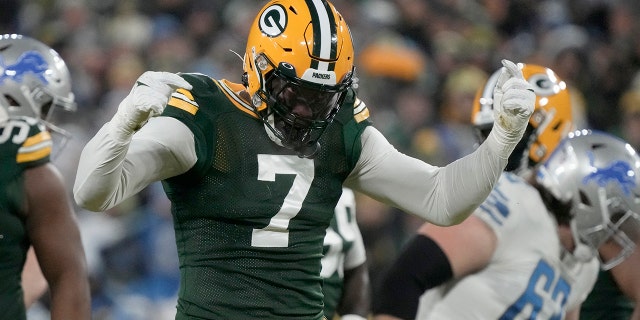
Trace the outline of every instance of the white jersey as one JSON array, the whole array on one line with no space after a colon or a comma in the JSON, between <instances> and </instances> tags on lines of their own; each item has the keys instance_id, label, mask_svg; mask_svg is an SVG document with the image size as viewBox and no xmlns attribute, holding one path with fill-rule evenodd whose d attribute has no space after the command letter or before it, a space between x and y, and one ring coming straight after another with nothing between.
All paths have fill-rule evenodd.
<instances>
[{"instance_id":1,"label":"white jersey","mask_svg":"<svg viewBox=\"0 0 640 320\"><path fill-rule=\"evenodd\" d=\"M332 220L331 225L327 228L324 240L325 253L322 259L322 265L321 276L326 279L335 274L342 278L344 274L344 269L348 270L356 267L362 264L366 261L366 253L362 237L356 220L355 201L355 196L353 191L347 188L344 188L335 210L335 215Z\"/></svg>"},{"instance_id":2,"label":"white jersey","mask_svg":"<svg viewBox=\"0 0 640 320\"><path fill-rule=\"evenodd\" d=\"M594 285L599 269L599 262L595 258L587 263L579 263L569 254L564 254L558 237L555 219L548 213L536 190L515 174L505 172L500 179L496 187L487 199L473 214L484 221L495 232L497 239L497 246L488 266L478 272L427 291L421 298L416 319L563 319L567 311L572 310L581 304Z\"/></svg>"}]
</instances>

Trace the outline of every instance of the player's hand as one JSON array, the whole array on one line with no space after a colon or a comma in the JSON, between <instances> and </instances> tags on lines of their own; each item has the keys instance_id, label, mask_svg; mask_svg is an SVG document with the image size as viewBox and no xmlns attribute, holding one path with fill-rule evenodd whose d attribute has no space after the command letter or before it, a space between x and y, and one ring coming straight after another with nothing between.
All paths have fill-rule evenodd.
<instances>
[{"instance_id":1,"label":"player's hand","mask_svg":"<svg viewBox=\"0 0 640 320\"><path fill-rule=\"evenodd\" d=\"M493 128L496 132L496 138L502 142L508 144L515 144L521 139L527 126L530 117L533 112L535 103L536 96L531 85L524 78L522 72L515 63L508 60L502 60L503 67L499 76L493 93L494 101L494 123Z\"/></svg>"},{"instance_id":2,"label":"player's hand","mask_svg":"<svg viewBox=\"0 0 640 320\"><path fill-rule=\"evenodd\" d=\"M179 88L184 88L188 90L192 88L191 84L175 73L146 71L137 80L128 96L121 102L116 113L111 121L111 128L116 138L122 141L126 141L134 132L138 130L152 117L160 115L163 111L172 93Z\"/></svg>"}]
</instances>

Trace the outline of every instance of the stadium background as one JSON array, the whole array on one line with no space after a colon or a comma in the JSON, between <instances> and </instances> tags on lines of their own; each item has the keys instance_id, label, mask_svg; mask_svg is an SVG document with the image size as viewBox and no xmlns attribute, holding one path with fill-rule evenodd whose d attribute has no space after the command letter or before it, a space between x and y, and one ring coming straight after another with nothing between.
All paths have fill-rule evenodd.
<instances>
[{"instance_id":1,"label":"stadium background","mask_svg":"<svg viewBox=\"0 0 640 320\"><path fill-rule=\"evenodd\" d=\"M501 58L549 66L570 86L577 126L607 131L624 137L636 147L640 144L640 1L626 0L337 0L333 2L349 23L354 39L360 96L370 109L374 123L400 150L441 166L470 152L474 146L474 136L468 125L471 103L477 89L491 72L497 69ZM73 134L73 138L54 161L65 175L70 190L73 183L78 156L83 145L114 112L138 76L145 70L204 73L214 77L240 82L242 63L248 29L263 0L0 0L0 33L19 33L39 39L57 50L66 61L72 74L73 88L79 107L78 112L60 117L59 124ZM90 213L76 207L91 273L94 319L172 319L178 281L177 264L168 201L156 183L136 197L103 214ZM357 214L367 249L374 287L379 276L421 221L360 195ZM30 311L30 319L46 319L46 297Z\"/></svg>"}]
</instances>

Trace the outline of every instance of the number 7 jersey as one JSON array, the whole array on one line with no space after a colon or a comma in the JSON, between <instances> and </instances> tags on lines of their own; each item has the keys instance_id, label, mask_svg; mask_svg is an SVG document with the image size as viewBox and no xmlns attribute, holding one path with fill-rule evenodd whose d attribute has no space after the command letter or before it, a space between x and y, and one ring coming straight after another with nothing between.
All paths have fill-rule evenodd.
<instances>
[{"instance_id":1,"label":"number 7 jersey","mask_svg":"<svg viewBox=\"0 0 640 320\"><path fill-rule=\"evenodd\" d=\"M181 279L177 319L185 319L191 316L212 319L269 319L273 318L322 319L322 296L320 272L324 236L342 191L342 183L353 168L360 154L360 135L369 122L358 110L358 101L352 91L320 141L321 150L314 159L300 158L293 151L276 145L266 134L264 125L235 93L241 86L223 80L217 81L203 75L182 74L194 86L191 91L180 89L171 97L163 115L176 118L185 124L194 134L197 157L197 163L186 173L163 181L164 188L171 201L180 263Z\"/></svg>"}]
</instances>

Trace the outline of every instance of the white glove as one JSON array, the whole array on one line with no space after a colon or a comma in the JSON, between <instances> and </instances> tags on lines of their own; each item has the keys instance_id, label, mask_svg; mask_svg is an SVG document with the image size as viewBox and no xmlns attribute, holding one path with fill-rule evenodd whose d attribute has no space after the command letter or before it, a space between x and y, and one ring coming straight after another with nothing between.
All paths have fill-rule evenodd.
<instances>
[{"instance_id":1,"label":"white glove","mask_svg":"<svg viewBox=\"0 0 640 320\"><path fill-rule=\"evenodd\" d=\"M160 115L163 111L172 93L179 88L191 89L192 85L175 73L147 71L138 78L130 93L120 104L116 113L110 122L111 132L114 138L121 142L128 141L134 133L142 127L147 122L149 118Z\"/></svg>"},{"instance_id":2,"label":"white glove","mask_svg":"<svg viewBox=\"0 0 640 320\"><path fill-rule=\"evenodd\" d=\"M524 78L522 72L515 63L508 60L502 60L503 67L502 68L493 92L494 102L493 106L494 118L494 122L492 130L492 134L499 144L501 146L499 152L504 158L508 158L510 154L522 137L526 129L530 117L533 112L536 98L533 88Z\"/></svg>"}]
</instances>

